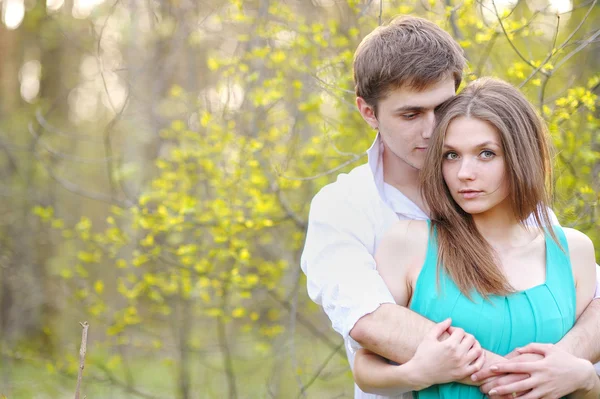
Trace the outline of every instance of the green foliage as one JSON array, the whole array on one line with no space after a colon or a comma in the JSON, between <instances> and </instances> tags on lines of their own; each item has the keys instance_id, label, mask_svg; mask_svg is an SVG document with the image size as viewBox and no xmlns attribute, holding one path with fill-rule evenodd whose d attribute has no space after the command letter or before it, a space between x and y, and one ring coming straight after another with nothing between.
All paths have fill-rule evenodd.
<instances>
[{"instance_id":1,"label":"green foliage","mask_svg":"<svg viewBox=\"0 0 600 399\"><path fill-rule=\"evenodd\" d=\"M106 207L85 206L73 214L70 202L36 206L33 211L58 250L46 265L53 282L62 289L60 299L77 317L89 320L95 345L89 352L91 368L120 378L149 353L162 361L153 373L158 379L165 371L184 379L187 351L194 360L209 347L230 345L236 361L234 372L245 368L243 359L269 357L277 370L277 356L290 339L320 342L319 352L286 352L287 381L309 382L330 349L309 329L296 329L287 310L299 291L298 310L325 326L319 310L308 302L298 268L310 200L318 188L367 159L362 155L374 136L355 109L352 76L352 55L361 38L378 25L379 9L357 0L321 6L287 2L229 1L210 14L178 15L174 10L160 9L154 30L135 29L158 54L168 40L183 40L182 64L196 65L197 88L190 88L182 74L173 73L158 89L150 116L159 122L149 128L125 113L115 130L125 138L115 139L115 159L128 160L109 168L114 202ZM399 14L411 13L427 17L453 33L465 50L470 64L465 83L485 74L500 77L521 86L546 120L556 147L556 211L563 224L576 227L588 234L600 248L597 207L600 166L598 91L600 76L578 64L589 52L574 53L573 40L585 41L588 23L565 45L567 38L585 16L586 8L574 11L556 33L546 28L556 23L556 16L527 9L522 1L516 10L500 10L500 20L474 0L467 0L453 7L437 1L385 1L383 21ZM77 363L73 346L63 343L65 319L50 321L44 330L48 340L62 346L57 356L43 363L48 373L75 374ZM127 155L126 141L152 142L157 150L146 165ZM227 353L211 356L211 365L220 376L227 368ZM138 107L147 92L132 84L131 107ZM128 47L124 16L115 34L123 48ZM49 47L56 45L59 25L45 25L39 28L52 33ZM89 20L116 19L108 7ZM41 21L37 10L26 18L30 30ZM335 389L322 382L314 396ZM212 396L222 397L226 388L213 387ZM81 173L93 181L99 176L84 169ZM351 377L344 373L342 383L350 387ZM236 338L223 344L217 335ZM99 129L93 133L102 140L106 131ZM164 65L175 65L164 52ZM266 389L256 389L257 396L266 396ZM207 27L197 28L198 20L206 21ZM164 76L150 75L150 83ZM140 190L114 189L135 186ZM101 120L112 127L107 115ZM194 26L180 31L178 26Z\"/></svg>"}]
</instances>

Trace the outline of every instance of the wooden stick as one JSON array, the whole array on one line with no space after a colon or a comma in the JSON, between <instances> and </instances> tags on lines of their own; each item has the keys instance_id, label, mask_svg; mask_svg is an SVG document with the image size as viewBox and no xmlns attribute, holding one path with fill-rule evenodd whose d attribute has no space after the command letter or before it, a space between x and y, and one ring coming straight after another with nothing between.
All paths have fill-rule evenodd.
<instances>
[{"instance_id":1,"label":"wooden stick","mask_svg":"<svg viewBox=\"0 0 600 399\"><path fill-rule=\"evenodd\" d=\"M80 361L78 374L77 385L75 395L75 399L80 399L80 391L83 371L86 352L87 342L87 338L89 325L87 321L83 323L79 322L83 329L82 334L82 338L80 350Z\"/></svg>"}]
</instances>

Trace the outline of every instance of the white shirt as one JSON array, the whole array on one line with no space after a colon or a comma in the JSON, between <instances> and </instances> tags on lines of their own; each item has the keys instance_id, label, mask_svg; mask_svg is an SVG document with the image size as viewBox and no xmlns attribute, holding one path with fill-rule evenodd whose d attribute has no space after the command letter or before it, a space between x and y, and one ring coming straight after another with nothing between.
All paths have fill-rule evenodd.
<instances>
[{"instance_id":1,"label":"white shirt","mask_svg":"<svg viewBox=\"0 0 600 399\"><path fill-rule=\"evenodd\" d=\"M389 227L399 220L424 220L429 218L421 209L398 190L383 181L383 143L378 134L368 153L368 163L355 168L347 174L340 174L335 182L323 187L312 200L305 246L301 259L301 267L307 277L307 287L310 298L322 307L332 323L333 328L344 337L349 363L353 367L354 356L360 345L349 336L349 332L360 318L374 311L383 303L395 303L392 295L377 271L374 256L378 244ZM383 397L364 393L355 384L355 399L374 399ZM596 299L600 297L600 267L597 277ZM410 392L400 397L411 398ZM558 223L553 213L553 222Z\"/></svg>"}]
</instances>

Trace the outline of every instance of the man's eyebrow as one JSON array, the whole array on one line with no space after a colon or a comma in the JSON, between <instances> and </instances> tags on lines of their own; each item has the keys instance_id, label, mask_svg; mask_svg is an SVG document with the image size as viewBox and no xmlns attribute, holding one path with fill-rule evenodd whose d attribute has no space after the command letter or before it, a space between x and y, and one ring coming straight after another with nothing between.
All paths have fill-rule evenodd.
<instances>
[{"instance_id":1,"label":"man's eyebrow","mask_svg":"<svg viewBox=\"0 0 600 399\"><path fill-rule=\"evenodd\" d=\"M398 113L399 112L404 112L408 111L417 112L421 112L427 110L427 108L422 106L421 106L405 105L407 106L402 106L395 109L394 112Z\"/></svg>"}]
</instances>

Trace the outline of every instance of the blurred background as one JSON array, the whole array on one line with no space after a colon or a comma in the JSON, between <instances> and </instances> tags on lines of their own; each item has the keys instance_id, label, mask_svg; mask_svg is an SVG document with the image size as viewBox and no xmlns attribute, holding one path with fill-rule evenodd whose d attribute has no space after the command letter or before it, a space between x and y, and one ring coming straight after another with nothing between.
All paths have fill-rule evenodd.
<instances>
[{"instance_id":1,"label":"blurred background","mask_svg":"<svg viewBox=\"0 0 600 399\"><path fill-rule=\"evenodd\" d=\"M422 16L439 24L460 42L470 63L465 82L487 74L506 79L522 89L548 122L555 145L555 210L562 224L585 231L600 249L598 202L600 163L599 117L600 7L595 0L374 0L1 0L0 72L0 398L70 398L75 394L83 320L90 324L81 394L90 398L352 398L353 385L342 342L321 310L307 298L305 280L299 266L310 199L322 186L366 160L364 153L376 135L355 111L351 64L353 53L361 38L382 22L402 13Z\"/></svg>"}]
</instances>

